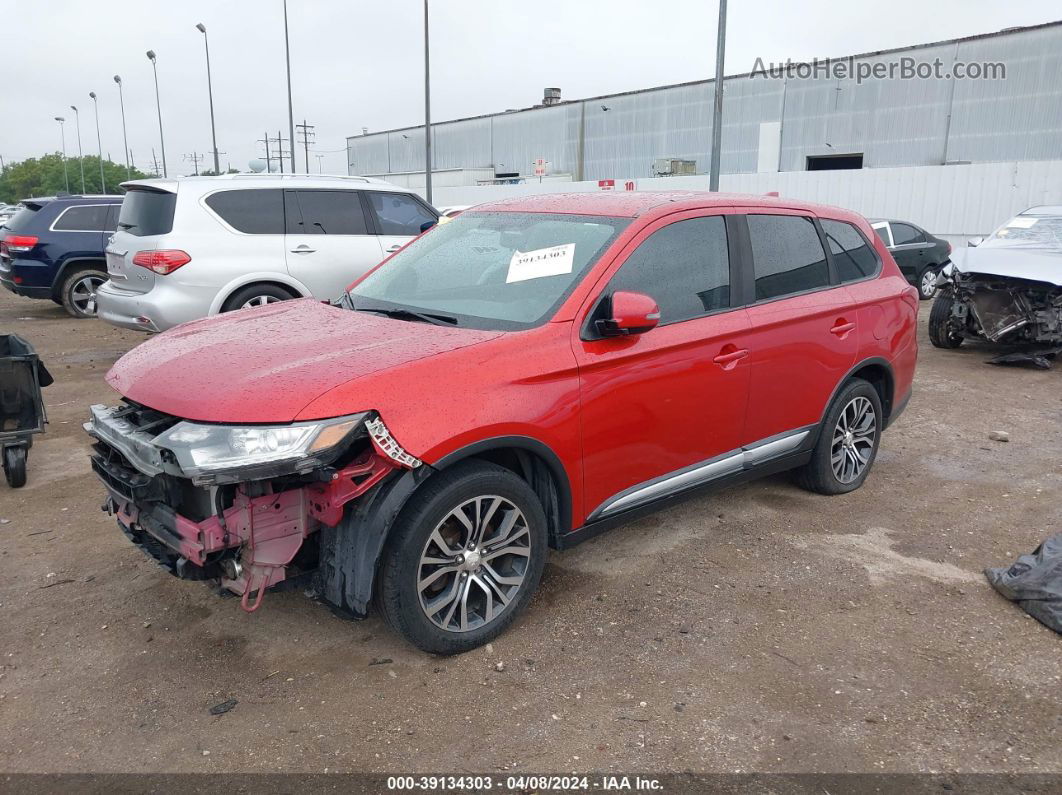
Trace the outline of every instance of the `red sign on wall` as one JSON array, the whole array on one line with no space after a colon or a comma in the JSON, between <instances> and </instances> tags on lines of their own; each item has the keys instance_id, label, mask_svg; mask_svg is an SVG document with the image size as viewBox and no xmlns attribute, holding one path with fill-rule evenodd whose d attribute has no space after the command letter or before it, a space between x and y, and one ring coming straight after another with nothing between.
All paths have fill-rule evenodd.
<instances>
[{"instance_id":1,"label":"red sign on wall","mask_svg":"<svg viewBox=\"0 0 1062 795\"><path fill-rule=\"evenodd\" d=\"M600 190L614 190L615 186L615 179L603 179L598 181L598 185Z\"/></svg>"}]
</instances>

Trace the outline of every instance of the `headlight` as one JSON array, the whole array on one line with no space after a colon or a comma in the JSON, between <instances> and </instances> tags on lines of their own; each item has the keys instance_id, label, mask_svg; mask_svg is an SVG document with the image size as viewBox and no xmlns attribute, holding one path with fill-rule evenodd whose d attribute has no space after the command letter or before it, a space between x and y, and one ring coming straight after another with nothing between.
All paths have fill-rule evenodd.
<instances>
[{"instance_id":1,"label":"headlight","mask_svg":"<svg viewBox=\"0 0 1062 795\"><path fill-rule=\"evenodd\" d=\"M196 482L220 482L249 479L310 470L327 461L330 455L338 453L337 446L364 423L367 412L340 418L276 426L235 426L211 425L182 421L155 438L153 443L172 452L182 471Z\"/></svg>"}]
</instances>

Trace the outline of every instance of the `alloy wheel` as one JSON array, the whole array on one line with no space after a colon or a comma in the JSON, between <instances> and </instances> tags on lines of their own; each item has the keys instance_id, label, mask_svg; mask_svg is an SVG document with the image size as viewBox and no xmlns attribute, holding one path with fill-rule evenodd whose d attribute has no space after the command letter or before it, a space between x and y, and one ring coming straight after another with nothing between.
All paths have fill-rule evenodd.
<instances>
[{"instance_id":1,"label":"alloy wheel","mask_svg":"<svg viewBox=\"0 0 1062 795\"><path fill-rule=\"evenodd\" d=\"M833 433L831 449L831 462L833 471L838 481L844 484L852 483L862 475L869 465L873 453L877 430L877 416L871 401L864 396L857 396L847 403L841 412Z\"/></svg>"},{"instance_id":2,"label":"alloy wheel","mask_svg":"<svg viewBox=\"0 0 1062 795\"><path fill-rule=\"evenodd\" d=\"M98 275L88 275L76 281L71 290L70 297L70 303L78 312L86 316L95 316L97 309L96 292L98 288L106 279Z\"/></svg>"},{"instance_id":3,"label":"alloy wheel","mask_svg":"<svg viewBox=\"0 0 1062 795\"><path fill-rule=\"evenodd\" d=\"M251 298L242 304L240 308L248 308L256 306L261 306L281 301L283 299L270 295L259 295Z\"/></svg>"},{"instance_id":4,"label":"alloy wheel","mask_svg":"<svg viewBox=\"0 0 1062 795\"><path fill-rule=\"evenodd\" d=\"M467 500L453 509L437 524L424 546L417 568L417 591L422 611L434 625L448 632L467 632L481 628L494 621L508 609L524 583L531 555L531 537L524 513L508 499L495 495L484 495Z\"/></svg>"},{"instance_id":5,"label":"alloy wheel","mask_svg":"<svg viewBox=\"0 0 1062 795\"><path fill-rule=\"evenodd\" d=\"M936 290L936 283L938 276L937 272L932 268L928 268L923 273L921 279L919 288L924 298L928 298L932 297Z\"/></svg>"}]
</instances>

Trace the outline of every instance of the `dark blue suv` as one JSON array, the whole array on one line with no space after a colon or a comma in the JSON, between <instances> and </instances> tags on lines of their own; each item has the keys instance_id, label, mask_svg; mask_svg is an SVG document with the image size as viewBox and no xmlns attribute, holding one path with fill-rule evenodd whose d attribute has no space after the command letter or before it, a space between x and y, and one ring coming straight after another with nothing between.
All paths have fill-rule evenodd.
<instances>
[{"instance_id":1,"label":"dark blue suv","mask_svg":"<svg viewBox=\"0 0 1062 795\"><path fill-rule=\"evenodd\" d=\"M50 299L63 306L70 315L77 318L94 317L96 313L96 288L107 279L104 251L107 241L115 229L122 197L66 195L22 200L17 213L0 228L0 284L18 295L33 298Z\"/></svg>"}]
</instances>

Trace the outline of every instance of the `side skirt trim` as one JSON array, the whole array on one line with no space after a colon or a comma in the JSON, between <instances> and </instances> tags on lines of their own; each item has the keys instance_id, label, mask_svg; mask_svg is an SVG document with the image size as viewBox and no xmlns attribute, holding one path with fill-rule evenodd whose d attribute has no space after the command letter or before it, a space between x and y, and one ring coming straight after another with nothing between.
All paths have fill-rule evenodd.
<instances>
[{"instance_id":1,"label":"side skirt trim","mask_svg":"<svg viewBox=\"0 0 1062 795\"><path fill-rule=\"evenodd\" d=\"M809 438L815 426L808 426L757 442L753 444L632 487L612 497L593 511L588 518L588 523L706 484L724 477L762 466L770 461L798 450Z\"/></svg>"}]
</instances>

